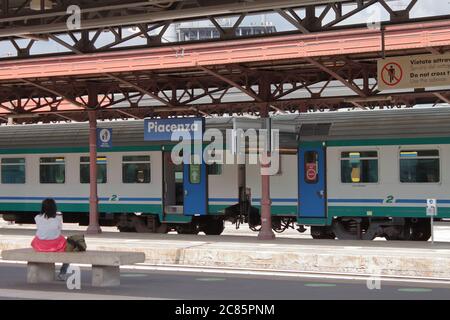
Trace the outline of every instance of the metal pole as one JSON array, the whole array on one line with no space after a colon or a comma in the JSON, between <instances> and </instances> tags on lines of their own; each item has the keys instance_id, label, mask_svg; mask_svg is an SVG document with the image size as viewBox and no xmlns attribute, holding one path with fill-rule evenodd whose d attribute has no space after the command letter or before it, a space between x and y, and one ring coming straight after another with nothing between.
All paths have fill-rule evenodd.
<instances>
[{"instance_id":1,"label":"metal pole","mask_svg":"<svg viewBox=\"0 0 450 320\"><path fill-rule=\"evenodd\" d=\"M431 234L432 244L434 244L434 216L431 216Z\"/></svg>"},{"instance_id":2,"label":"metal pole","mask_svg":"<svg viewBox=\"0 0 450 320\"><path fill-rule=\"evenodd\" d=\"M87 231L88 234L96 234L101 233L101 229L99 224L98 207L97 179L97 135L96 131L97 127L96 110L88 110L89 120L89 148L90 152L89 156L90 174L90 199L89 203L90 207L89 214L89 225Z\"/></svg>"},{"instance_id":3,"label":"metal pole","mask_svg":"<svg viewBox=\"0 0 450 320\"><path fill-rule=\"evenodd\" d=\"M265 157L270 157L271 153L270 145L271 133L271 129L269 124L268 126L267 116L269 115L266 114L264 119L265 127L268 131L268 136L269 141L266 141L267 153L263 149L261 152L263 153L263 157L261 165L262 170L261 175L262 186L261 199L261 229L258 235L258 240L271 240L275 239L275 235L272 229L271 212L270 184L270 176L263 173L269 171L264 169L271 167L270 165Z\"/></svg>"}]
</instances>

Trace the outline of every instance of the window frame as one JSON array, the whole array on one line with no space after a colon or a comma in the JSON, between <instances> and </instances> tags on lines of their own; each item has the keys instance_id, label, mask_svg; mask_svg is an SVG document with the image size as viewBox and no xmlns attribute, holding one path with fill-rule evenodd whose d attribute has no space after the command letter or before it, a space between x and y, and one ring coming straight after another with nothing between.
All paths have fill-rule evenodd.
<instances>
[{"instance_id":1,"label":"window frame","mask_svg":"<svg viewBox=\"0 0 450 320\"><path fill-rule=\"evenodd\" d=\"M79 158L79 168L78 166L79 172L79 183L83 185L89 184L90 182L91 181L86 182L82 182L81 179L82 178L81 173L81 165L90 165L90 162L82 161L82 158L86 158L90 159L90 157L89 155L85 156L84 155L80 155ZM100 182L100 184L97 180L97 184L103 185L108 183L108 157L103 155L99 155L97 156L97 160L96 162L98 161L98 158L104 158L105 160L106 176L106 181L104 182ZM98 168L97 167L97 172L98 172ZM98 165L97 166L100 164L96 163Z\"/></svg>"},{"instance_id":2,"label":"window frame","mask_svg":"<svg viewBox=\"0 0 450 320\"><path fill-rule=\"evenodd\" d=\"M152 184L152 156L148 154L144 154L141 153L137 154L122 154L121 157L121 184L126 185L145 185ZM123 172L124 164L148 164L149 166L149 182L125 182L124 180L124 176ZM148 161L136 161L138 160L130 161L125 161L124 158L126 157L148 157Z\"/></svg>"},{"instance_id":3,"label":"window frame","mask_svg":"<svg viewBox=\"0 0 450 320\"><path fill-rule=\"evenodd\" d=\"M442 153L442 149L438 146L431 146L427 147L423 146L418 147L412 146L403 146L399 148L397 153L398 179L399 184L404 185L424 185L422 184L431 185L442 185L442 167L441 163ZM439 167L439 182L401 182L401 153L406 151L438 151L438 158L437 156ZM420 159L436 159L433 157L417 157Z\"/></svg>"},{"instance_id":4,"label":"window frame","mask_svg":"<svg viewBox=\"0 0 450 320\"><path fill-rule=\"evenodd\" d=\"M48 155L44 156L40 155L38 158L39 174L38 178L39 184L50 185L63 185L67 184L67 156L52 155ZM64 163L64 182L61 183L57 182L42 182L41 179L41 167L42 165L46 166L59 165L56 163L42 163L40 160L48 158L46 159L57 158L63 158L64 160L63 165Z\"/></svg>"},{"instance_id":5,"label":"window frame","mask_svg":"<svg viewBox=\"0 0 450 320\"><path fill-rule=\"evenodd\" d=\"M208 164L206 164L207 174L209 176L215 176L219 177L223 175L223 168L224 164L219 163L215 162L214 163ZM220 173L211 173L210 170L211 170L210 168L215 165L216 166L218 166Z\"/></svg>"},{"instance_id":6,"label":"window frame","mask_svg":"<svg viewBox=\"0 0 450 320\"><path fill-rule=\"evenodd\" d=\"M196 164L192 163L188 165L189 177L189 184L194 185L200 185L202 182L202 177L203 173L202 172L202 164ZM199 177L199 178L198 182L193 182L192 179L192 166L194 166L198 167Z\"/></svg>"},{"instance_id":7,"label":"window frame","mask_svg":"<svg viewBox=\"0 0 450 320\"><path fill-rule=\"evenodd\" d=\"M380 162L381 162L380 153L380 149L378 148L366 148L350 149L344 148L346 149L339 149L339 174L338 179L340 184L344 186L348 186L350 185L354 186L377 185L381 184L381 176L380 172L381 167ZM372 160L376 159L377 161L377 174L378 178L377 182L349 182L347 183L342 181L342 160L349 160L349 158L343 158L341 154L346 152L350 153L357 152L361 153L364 152L374 152L378 153L376 158L372 158L364 157L359 159L368 160Z\"/></svg>"},{"instance_id":8,"label":"window frame","mask_svg":"<svg viewBox=\"0 0 450 320\"><path fill-rule=\"evenodd\" d=\"M9 185L22 185L27 184L27 158L25 157L19 157L15 156L17 157L1 157L0 162L0 176L1 174L0 180L0 184ZM16 183L4 183L3 180L3 168L4 164L6 166L14 166L23 165L25 170L24 171L24 182ZM21 163L13 163L3 164L3 160L5 159L22 159L24 160L23 164Z\"/></svg>"}]
</instances>

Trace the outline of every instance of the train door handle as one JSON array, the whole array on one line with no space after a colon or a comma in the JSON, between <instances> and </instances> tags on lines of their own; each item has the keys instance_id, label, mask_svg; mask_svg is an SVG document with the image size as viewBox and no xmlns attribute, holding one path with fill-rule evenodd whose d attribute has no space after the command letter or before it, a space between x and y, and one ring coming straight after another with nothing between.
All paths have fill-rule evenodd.
<instances>
[{"instance_id":1,"label":"train door handle","mask_svg":"<svg viewBox=\"0 0 450 320\"><path fill-rule=\"evenodd\" d=\"M324 197L324 190L319 190L321 191L317 191L317 194L319 198L323 199Z\"/></svg>"},{"instance_id":2,"label":"train door handle","mask_svg":"<svg viewBox=\"0 0 450 320\"><path fill-rule=\"evenodd\" d=\"M188 190L185 189L184 191L184 195L187 196L188 194Z\"/></svg>"}]
</instances>

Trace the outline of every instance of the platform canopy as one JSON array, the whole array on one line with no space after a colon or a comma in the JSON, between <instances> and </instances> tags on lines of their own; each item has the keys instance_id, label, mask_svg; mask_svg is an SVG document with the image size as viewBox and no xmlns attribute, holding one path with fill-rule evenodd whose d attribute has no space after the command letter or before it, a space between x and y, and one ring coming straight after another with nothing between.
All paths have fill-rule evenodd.
<instances>
[{"instance_id":1,"label":"platform canopy","mask_svg":"<svg viewBox=\"0 0 450 320\"><path fill-rule=\"evenodd\" d=\"M163 22L169 20L176 20L198 18L209 16L237 14L248 12L253 12L310 5L347 2L343 0L280 0L276 1L268 0L200 0L196 1L190 0L120 0L79 0L75 1L55 0L3 0L0 9L0 37L26 36L62 32L69 30L64 20L68 17L67 8L72 4L77 5L82 9L83 21L81 29L92 29L123 25L133 25L141 23L148 23Z\"/></svg>"}]
</instances>

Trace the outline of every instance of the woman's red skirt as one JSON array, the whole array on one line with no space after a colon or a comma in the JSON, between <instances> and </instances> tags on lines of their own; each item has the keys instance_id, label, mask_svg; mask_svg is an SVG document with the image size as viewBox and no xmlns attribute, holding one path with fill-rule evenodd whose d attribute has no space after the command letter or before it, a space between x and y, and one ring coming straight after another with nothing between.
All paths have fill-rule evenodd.
<instances>
[{"instance_id":1,"label":"woman's red skirt","mask_svg":"<svg viewBox=\"0 0 450 320\"><path fill-rule=\"evenodd\" d=\"M35 236L31 243L31 245L35 251L42 252L64 252L66 248L66 239L62 236L58 237L57 239L51 240L42 240Z\"/></svg>"}]
</instances>

